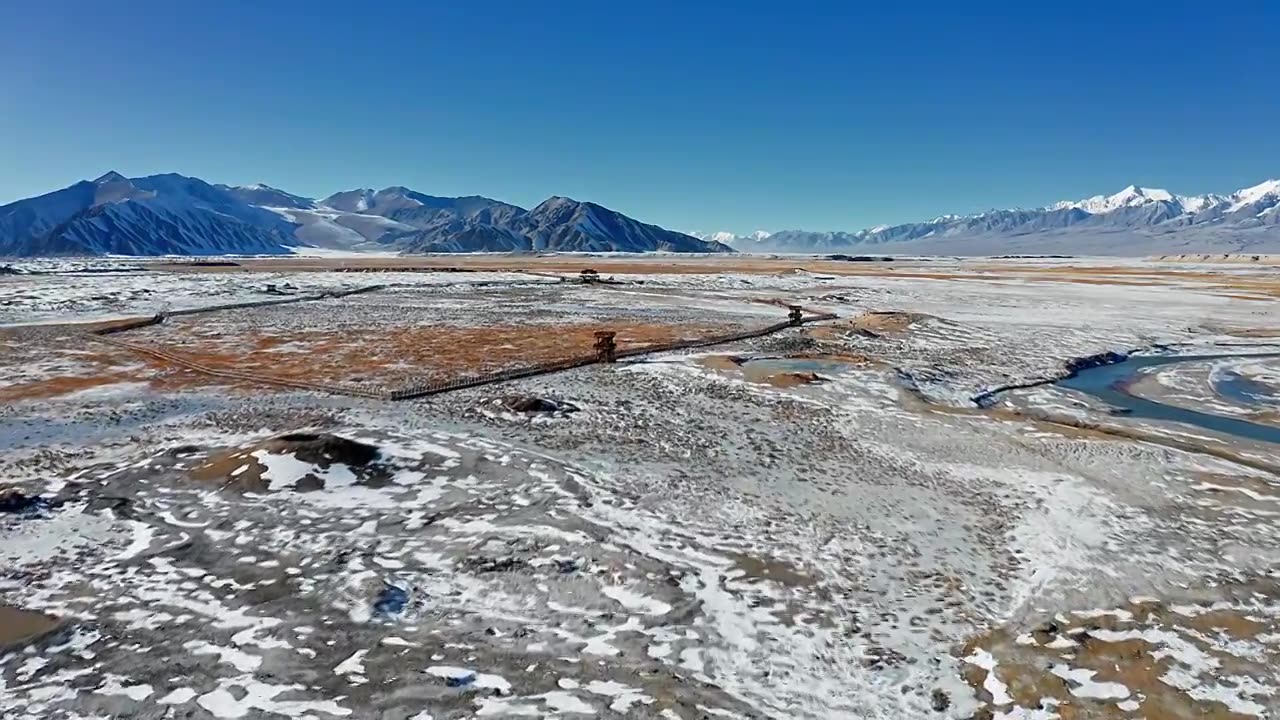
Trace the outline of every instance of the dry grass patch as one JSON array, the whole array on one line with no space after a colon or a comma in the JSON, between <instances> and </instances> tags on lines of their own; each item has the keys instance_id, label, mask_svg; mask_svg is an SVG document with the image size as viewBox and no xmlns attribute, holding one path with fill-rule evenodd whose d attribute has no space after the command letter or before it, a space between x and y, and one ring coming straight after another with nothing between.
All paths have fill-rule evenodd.
<instances>
[{"instance_id":1,"label":"dry grass patch","mask_svg":"<svg viewBox=\"0 0 1280 720\"><path fill-rule=\"evenodd\" d=\"M1060 718L1202 718L1212 720L1241 720L1258 716L1252 711L1264 707L1280 680L1278 666L1276 587L1259 593L1257 587L1239 587L1241 601L1220 601L1214 604L1169 605L1150 599L1136 598L1122 609L1061 614L1036 626L1024 628L998 628L970 640L958 652L966 662L963 675L985 706L983 713L1010 712L1016 706L1027 710L1050 709ZM981 654L989 652L996 665L988 670Z\"/></svg>"},{"instance_id":2,"label":"dry grass patch","mask_svg":"<svg viewBox=\"0 0 1280 720\"><path fill-rule=\"evenodd\" d=\"M386 388L417 382L456 379L502 370L593 356L596 326L570 325L566 326L515 326L464 328L447 326L349 329L338 332L316 330L276 334L258 330L234 335L200 336L168 334L167 342L151 346L211 369L247 372L282 379L318 382L367 383ZM701 325L632 324L607 326L616 332L616 346L621 350L648 347L670 342L709 338L726 332L726 328Z\"/></svg>"}]
</instances>

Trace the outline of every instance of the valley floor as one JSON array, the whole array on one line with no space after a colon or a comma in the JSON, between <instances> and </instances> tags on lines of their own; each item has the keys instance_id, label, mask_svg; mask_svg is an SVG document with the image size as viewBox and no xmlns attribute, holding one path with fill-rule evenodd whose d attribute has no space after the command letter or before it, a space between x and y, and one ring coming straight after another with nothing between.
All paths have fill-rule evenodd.
<instances>
[{"instance_id":1,"label":"valley floor","mask_svg":"<svg viewBox=\"0 0 1280 720\"><path fill-rule=\"evenodd\" d=\"M1107 260L830 262L805 259L493 258L244 261L237 267L156 266L122 273L0 276L0 717L605 718L1267 718L1280 709L1280 443L1140 415L1060 384L1067 361L1111 351L1226 356L1146 368L1125 392L1161 404L1280 429L1280 281L1273 267ZM756 339L624 360L399 403L268 385L203 372L91 336L100 323L215 305L291 300L187 315L106 336L208 367L345 387L400 387L591 354L595 330L613 330L624 349L739 332L784 321L790 303L838 317ZM580 284L584 268L615 282Z\"/></svg>"}]
</instances>

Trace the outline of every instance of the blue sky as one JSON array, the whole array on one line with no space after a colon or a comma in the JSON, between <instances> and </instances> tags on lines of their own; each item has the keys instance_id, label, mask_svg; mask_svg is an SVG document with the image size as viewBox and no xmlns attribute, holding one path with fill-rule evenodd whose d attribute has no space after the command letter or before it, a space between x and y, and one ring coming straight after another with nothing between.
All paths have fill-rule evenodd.
<instances>
[{"instance_id":1,"label":"blue sky","mask_svg":"<svg viewBox=\"0 0 1280 720\"><path fill-rule=\"evenodd\" d=\"M847 229L1114 192L1133 182L1188 193L1231 190L1280 175L1279 3L955 3L739 2L378 2L68 2L0 3L0 203L44 192L115 169L129 176L171 171L227 183L262 182L304 195L399 184L436 195L481 194L529 206L554 193L598 202L641 219L681 230Z\"/></svg>"}]
</instances>

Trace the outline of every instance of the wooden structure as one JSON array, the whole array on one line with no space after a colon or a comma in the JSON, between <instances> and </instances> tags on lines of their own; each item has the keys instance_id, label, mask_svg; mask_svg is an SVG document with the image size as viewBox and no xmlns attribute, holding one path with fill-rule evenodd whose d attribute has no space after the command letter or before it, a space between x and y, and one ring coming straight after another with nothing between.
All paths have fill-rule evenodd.
<instances>
[{"instance_id":1,"label":"wooden structure","mask_svg":"<svg viewBox=\"0 0 1280 720\"><path fill-rule=\"evenodd\" d=\"M596 340L594 346L598 363L615 363L617 350L615 340L616 333L613 331L596 331L595 336Z\"/></svg>"},{"instance_id":2,"label":"wooden structure","mask_svg":"<svg viewBox=\"0 0 1280 720\"><path fill-rule=\"evenodd\" d=\"M788 305L789 311L788 319L791 326L801 326L804 322L802 306L796 305Z\"/></svg>"}]
</instances>

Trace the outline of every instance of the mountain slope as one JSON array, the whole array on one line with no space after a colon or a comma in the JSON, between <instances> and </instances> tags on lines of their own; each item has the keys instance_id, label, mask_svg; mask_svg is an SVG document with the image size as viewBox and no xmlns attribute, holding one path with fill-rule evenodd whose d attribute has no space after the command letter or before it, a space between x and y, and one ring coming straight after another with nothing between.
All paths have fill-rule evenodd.
<instances>
[{"instance_id":1,"label":"mountain slope","mask_svg":"<svg viewBox=\"0 0 1280 720\"><path fill-rule=\"evenodd\" d=\"M289 231L271 230L208 212L190 212L176 211L159 204L131 202L97 205L75 215L43 236L15 245L12 255L209 255L232 254L281 254L294 241Z\"/></svg>"},{"instance_id":2,"label":"mountain slope","mask_svg":"<svg viewBox=\"0 0 1280 720\"><path fill-rule=\"evenodd\" d=\"M237 200L245 204L261 207L286 208L304 210L316 208L316 202L311 199L291 194L284 191L261 184L242 186L215 185L215 187L228 193Z\"/></svg>"},{"instance_id":3,"label":"mountain slope","mask_svg":"<svg viewBox=\"0 0 1280 720\"><path fill-rule=\"evenodd\" d=\"M320 201L320 205L338 211L381 216L412 229L384 234L378 240L410 253L436 252L585 251L610 252L732 252L729 247L640 222L598 205L559 197L550 198L530 211L507 203L478 196L452 198L429 196L399 186L376 191L365 189L342 192Z\"/></svg>"},{"instance_id":4,"label":"mountain slope","mask_svg":"<svg viewBox=\"0 0 1280 720\"><path fill-rule=\"evenodd\" d=\"M293 226L278 215L240 200L227 190L193 178L172 174L130 179L112 171L93 181L83 181L62 190L0 207L0 255L84 255L117 254L135 255L243 253L274 254L289 252L288 246L295 245Z\"/></svg>"},{"instance_id":5,"label":"mountain slope","mask_svg":"<svg viewBox=\"0 0 1280 720\"><path fill-rule=\"evenodd\" d=\"M691 236L636 221L620 213L589 202L582 202L563 197L552 197L540 204L528 214L527 219L531 225L528 231L536 249L552 249L582 251L683 252L725 252L730 248L718 242L702 240Z\"/></svg>"},{"instance_id":6,"label":"mountain slope","mask_svg":"<svg viewBox=\"0 0 1280 720\"><path fill-rule=\"evenodd\" d=\"M739 250L751 252L819 252L854 249L869 252L927 254L1067 253L1112 255L1199 252L1280 252L1280 181L1272 180L1225 195L1179 196L1164 190L1132 185L1112 195L1056 203L1043 208L995 210L972 216L943 216L930 221L872 228L855 232L783 231L762 236L738 237L729 243Z\"/></svg>"},{"instance_id":7,"label":"mountain slope","mask_svg":"<svg viewBox=\"0 0 1280 720\"><path fill-rule=\"evenodd\" d=\"M554 197L531 211L482 196L435 197L397 186L378 191L363 189L341 192L319 201L263 185L212 185L196 178L167 174L129 179L112 171L93 181L82 181L61 190L0 207L0 256L125 254L130 255L192 254L281 254L299 246L360 251L447 252L565 250L617 251L732 252L729 247L645 224L598 205Z\"/></svg>"}]
</instances>

